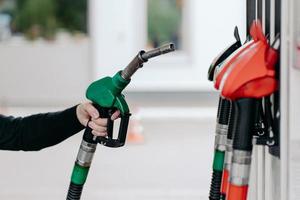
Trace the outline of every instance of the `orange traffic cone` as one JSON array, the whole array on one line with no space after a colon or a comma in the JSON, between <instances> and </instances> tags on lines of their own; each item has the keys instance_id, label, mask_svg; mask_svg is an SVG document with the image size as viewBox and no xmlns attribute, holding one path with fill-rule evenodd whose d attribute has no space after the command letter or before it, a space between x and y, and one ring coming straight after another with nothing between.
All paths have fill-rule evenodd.
<instances>
[{"instance_id":1,"label":"orange traffic cone","mask_svg":"<svg viewBox=\"0 0 300 200\"><path fill-rule=\"evenodd\" d=\"M144 131L144 129L141 123L140 118L138 115L138 114L134 115L133 115L131 119L129 124L127 136L127 140L129 143L136 144L140 144L144 142L143 129Z\"/></svg>"}]
</instances>

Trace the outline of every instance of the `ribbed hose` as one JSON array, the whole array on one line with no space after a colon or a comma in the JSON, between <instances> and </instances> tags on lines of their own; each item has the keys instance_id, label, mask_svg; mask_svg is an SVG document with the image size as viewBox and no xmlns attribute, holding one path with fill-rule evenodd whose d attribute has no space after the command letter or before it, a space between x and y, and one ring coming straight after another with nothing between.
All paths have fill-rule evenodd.
<instances>
[{"instance_id":1,"label":"ribbed hose","mask_svg":"<svg viewBox=\"0 0 300 200\"><path fill-rule=\"evenodd\" d=\"M222 98L221 103L219 114L218 122L219 124L228 125L229 121L230 114L231 108L231 102L229 100L223 99Z\"/></svg>"},{"instance_id":2,"label":"ribbed hose","mask_svg":"<svg viewBox=\"0 0 300 200\"><path fill-rule=\"evenodd\" d=\"M211 183L210 189L209 200L220 200L220 194L221 196L220 192L222 176L222 171L213 170L212 178Z\"/></svg>"},{"instance_id":3,"label":"ribbed hose","mask_svg":"<svg viewBox=\"0 0 300 200\"><path fill-rule=\"evenodd\" d=\"M82 194L83 186L84 185L78 185L71 182L69 186L69 188L67 196L67 200L80 200L81 194Z\"/></svg>"}]
</instances>

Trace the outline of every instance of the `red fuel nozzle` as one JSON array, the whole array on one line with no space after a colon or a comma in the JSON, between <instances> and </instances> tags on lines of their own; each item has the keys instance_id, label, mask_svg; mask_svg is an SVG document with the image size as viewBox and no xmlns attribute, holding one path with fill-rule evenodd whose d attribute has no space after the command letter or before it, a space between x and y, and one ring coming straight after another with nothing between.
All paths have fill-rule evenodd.
<instances>
[{"instance_id":1,"label":"red fuel nozzle","mask_svg":"<svg viewBox=\"0 0 300 200\"><path fill-rule=\"evenodd\" d=\"M221 76L222 80L220 85L221 91L222 89L221 95L229 99L233 100L243 98L260 98L272 94L277 88L277 82L275 78L275 73L274 66L277 61L277 54L274 48L269 46L265 37L263 34L260 23L254 22L251 29L251 35L253 38L254 43L230 61L230 65L222 77Z\"/></svg>"}]
</instances>

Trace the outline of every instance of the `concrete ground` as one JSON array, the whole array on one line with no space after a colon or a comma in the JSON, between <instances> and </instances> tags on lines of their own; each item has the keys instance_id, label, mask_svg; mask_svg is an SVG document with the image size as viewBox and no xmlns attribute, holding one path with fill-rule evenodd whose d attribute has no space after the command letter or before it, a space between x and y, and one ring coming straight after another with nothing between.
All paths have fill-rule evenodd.
<instances>
[{"instance_id":1,"label":"concrete ground","mask_svg":"<svg viewBox=\"0 0 300 200\"><path fill-rule=\"evenodd\" d=\"M110 149L99 145L83 192L82 199L93 200L99 199L112 200L146 200L154 199L158 200L175 199L200 200L208 199L208 190L210 181L214 134L216 108L209 106L213 103L209 101L201 106L197 104L187 104L193 107L179 107L176 111L169 112L168 107L160 108L163 110L153 117L153 112L157 114L157 107L151 104L149 108L141 109L140 118L144 129L143 134L146 142L140 144L134 144L128 143L125 147L117 149ZM58 145L38 152L18 152L0 151L0 156L2 165L0 169L0 199L19 200L42 200L64 199L68 188L71 172L81 139L82 132ZM52 110L47 108L14 108L6 110L7 114L22 115Z\"/></svg>"}]
</instances>

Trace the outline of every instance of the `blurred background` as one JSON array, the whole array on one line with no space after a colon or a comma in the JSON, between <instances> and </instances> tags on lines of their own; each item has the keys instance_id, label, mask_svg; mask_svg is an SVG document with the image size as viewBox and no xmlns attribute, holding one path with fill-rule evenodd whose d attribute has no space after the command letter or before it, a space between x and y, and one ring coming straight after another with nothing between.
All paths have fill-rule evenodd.
<instances>
[{"instance_id":1,"label":"blurred background","mask_svg":"<svg viewBox=\"0 0 300 200\"><path fill-rule=\"evenodd\" d=\"M175 43L178 51L152 60L136 73L125 93L133 115L129 131L128 144L121 149L110 149L99 146L83 194L83 199L207 199L210 179L215 123L218 95L213 88L213 84L207 80L207 71L212 60L219 52L234 41L233 32L235 26L239 27L241 38L245 39L245 1L233 0L222 1L214 0L207 1L189 0L0 0L0 113L7 115L24 116L41 112L55 111L69 107L85 100L85 90L92 81L115 73L125 67L141 49L150 49L169 42ZM0 199L22 200L27 199L64 199L66 194L72 169L82 136L81 133L58 145L38 152L13 152L1 151L0 156L3 164L0 171Z\"/></svg>"}]
</instances>

